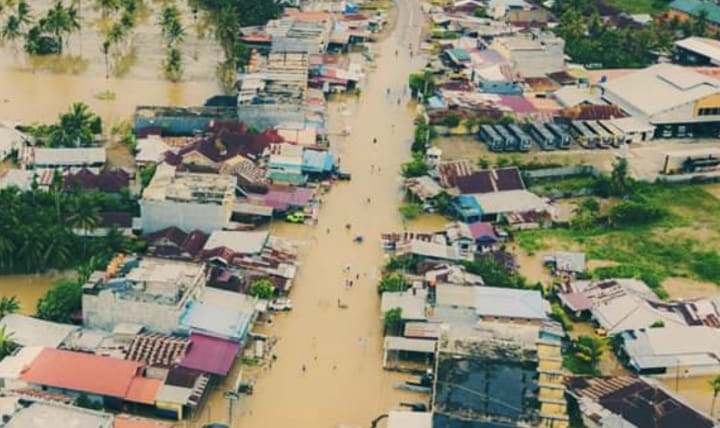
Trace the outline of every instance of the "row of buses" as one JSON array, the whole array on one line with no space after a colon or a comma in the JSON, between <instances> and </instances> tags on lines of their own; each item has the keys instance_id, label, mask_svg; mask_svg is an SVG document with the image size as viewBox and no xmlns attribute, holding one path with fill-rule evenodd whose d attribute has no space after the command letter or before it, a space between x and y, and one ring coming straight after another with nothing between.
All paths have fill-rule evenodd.
<instances>
[{"instance_id":1,"label":"row of buses","mask_svg":"<svg viewBox=\"0 0 720 428\"><path fill-rule=\"evenodd\" d=\"M606 149L612 146L617 147L630 142L630 138L608 121L597 120L591 121L576 121L570 121L570 132L581 147L589 149L593 149L597 148Z\"/></svg>"},{"instance_id":2,"label":"row of buses","mask_svg":"<svg viewBox=\"0 0 720 428\"><path fill-rule=\"evenodd\" d=\"M529 151L533 143L538 144L542 150L553 150L557 149L564 150L570 148L571 138L561 127L553 123L543 124L534 123L527 126L525 130L516 124L502 125L480 125L479 138L487 145L489 150L495 152L512 152L516 151L525 152Z\"/></svg>"}]
</instances>

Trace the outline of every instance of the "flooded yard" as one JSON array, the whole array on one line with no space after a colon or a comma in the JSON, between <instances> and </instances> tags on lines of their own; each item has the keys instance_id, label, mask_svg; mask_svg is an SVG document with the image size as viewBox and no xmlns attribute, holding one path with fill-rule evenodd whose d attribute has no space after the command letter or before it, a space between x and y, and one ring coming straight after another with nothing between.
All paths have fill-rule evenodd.
<instances>
[{"instance_id":1,"label":"flooded yard","mask_svg":"<svg viewBox=\"0 0 720 428\"><path fill-rule=\"evenodd\" d=\"M34 315L37 302L54 284L58 280L67 276L63 274L56 273L54 274L47 273L45 274L5 275L0 275L0 296L16 296L20 304L20 313L27 315ZM72 275L72 273L68 273L67 275Z\"/></svg>"}]
</instances>

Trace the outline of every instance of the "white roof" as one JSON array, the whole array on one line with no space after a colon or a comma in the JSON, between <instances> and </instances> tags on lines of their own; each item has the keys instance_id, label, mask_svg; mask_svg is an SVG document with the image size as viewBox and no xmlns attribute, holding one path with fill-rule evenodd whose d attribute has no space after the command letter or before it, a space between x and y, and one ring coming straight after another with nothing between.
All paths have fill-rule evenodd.
<instances>
[{"instance_id":1,"label":"white roof","mask_svg":"<svg viewBox=\"0 0 720 428\"><path fill-rule=\"evenodd\" d=\"M79 166L89 164L102 163L106 163L106 151L104 147L90 147L88 148L33 148L34 154L34 163L41 165L71 166L75 165Z\"/></svg>"},{"instance_id":2,"label":"white roof","mask_svg":"<svg viewBox=\"0 0 720 428\"><path fill-rule=\"evenodd\" d=\"M396 411L389 411L386 427L389 428L432 428L432 412L426 412Z\"/></svg>"},{"instance_id":3,"label":"white roof","mask_svg":"<svg viewBox=\"0 0 720 428\"><path fill-rule=\"evenodd\" d=\"M137 152L135 158L136 162L155 163L162 161L165 152L170 151L176 153L178 149L170 146L164 142L164 141L160 136L154 135L149 136L138 140L136 148Z\"/></svg>"},{"instance_id":4,"label":"white roof","mask_svg":"<svg viewBox=\"0 0 720 428\"><path fill-rule=\"evenodd\" d=\"M643 132L653 132L655 128L654 126L646 121L639 119L640 118L629 116L631 117L612 119L604 121L609 123L617 128L622 132L628 134Z\"/></svg>"},{"instance_id":5,"label":"white roof","mask_svg":"<svg viewBox=\"0 0 720 428\"><path fill-rule=\"evenodd\" d=\"M691 37L682 40L676 41L675 45L682 48L702 55L709 58L714 65L720 65L720 41L707 38L697 37Z\"/></svg>"},{"instance_id":6,"label":"white roof","mask_svg":"<svg viewBox=\"0 0 720 428\"><path fill-rule=\"evenodd\" d=\"M683 326L687 325L684 319L679 313L658 309L652 306L649 301L635 294L627 294L611 300L605 304L596 306L591 309L591 313L601 327L610 333L616 333L628 330L632 330L648 328L656 321L662 321L667 328L672 325Z\"/></svg>"},{"instance_id":7,"label":"white roof","mask_svg":"<svg viewBox=\"0 0 720 428\"><path fill-rule=\"evenodd\" d=\"M549 311L549 303L543 299L542 294L536 290L525 290L482 286L484 287L474 287L476 295L475 298L475 310L477 315L485 317L487 316L521 318L534 319L546 319Z\"/></svg>"},{"instance_id":8,"label":"white roof","mask_svg":"<svg viewBox=\"0 0 720 428\"><path fill-rule=\"evenodd\" d=\"M402 292L383 292L381 302L381 311L384 313L395 308L402 308L402 318L405 320L424 320L427 318L425 312L427 291L423 289L415 289Z\"/></svg>"},{"instance_id":9,"label":"white roof","mask_svg":"<svg viewBox=\"0 0 720 428\"><path fill-rule=\"evenodd\" d=\"M22 191L26 191L30 190L35 172L28 170L10 169L0 173L0 188L17 187ZM0 147L0 153L2 150Z\"/></svg>"},{"instance_id":10,"label":"white roof","mask_svg":"<svg viewBox=\"0 0 720 428\"><path fill-rule=\"evenodd\" d=\"M206 286L200 299L199 299L202 303L216 307L230 309L246 314L252 314L255 310L257 299L245 294L227 291Z\"/></svg>"},{"instance_id":11,"label":"white roof","mask_svg":"<svg viewBox=\"0 0 720 428\"><path fill-rule=\"evenodd\" d=\"M211 250L216 248L225 247L236 253L243 254L256 254L262 251L268 239L269 233L262 231L213 231L210 235L204 247L205 250Z\"/></svg>"},{"instance_id":12,"label":"white roof","mask_svg":"<svg viewBox=\"0 0 720 428\"><path fill-rule=\"evenodd\" d=\"M634 332L635 338L625 337L625 350L631 359L640 369L646 368L686 366L713 365L717 366L720 373L720 330L716 328L701 326L693 327L677 327L653 328Z\"/></svg>"},{"instance_id":13,"label":"white roof","mask_svg":"<svg viewBox=\"0 0 720 428\"><path fill-rule=\"evenodd\" d=\"M23 347L14 355L7 356L0 361L0 379L18 379L22 372L24 372L41 352L45 348L38 346L34 347Z\"/></svg>"},{"instance_id":14,"label":"white roof","mask_svg":"<svg viewBox=\"0 0 720 428\"><path fill-rule=\"evenodd\" d=\"M3 426L6 428L45 428L49 427L60 428L108 428L112 427L113 415L64 405L37 402L26 408L23 408L13 415L11 419Z\"/></svg>"},{"instance_id":15,"label":"white roof","mask_svg":"<svg viewBox=\"0 0 720 428\"><path fill-rule=\"evenodd\" d=\"M0 326L4 326L8 332L13 334L12 341L21 346L39 346L51 348L58 348L68 337L73 332L78 330L79 328L75 326L41 320L36 318L18 314L11 314L4 317L0 322Z\"/></svg>"},{"instance_id":16,"label":"white roof","mask_svg":"<svg viewBox=\"0 0 720 428\"><path fill-rule=\"evenodd\" d=\"M553 97L562 105L565 107L573 107L586 102L591 103L597 103L599 96L599 91L595 88L572 86L564 86L553 93Z\"/></svg>"},{"instance_id":17,"label":"white roof","mask_svg":"<svg viewBox=\"0 0 720 428\"><path fill-rule=\"evenodd\" d=\"M480 206L484 215L501 214L537 211L544 211L548 210L549 206L543 199L533 193L526 190L509 190L511 191L493 192L473 195L477 202Z\"/></svg>"},{"instance_id":18,"label":"white roof","mask_svg":"<svg viewBox=\"0 0 720 428\"><path fill-rule=\"evenodd\" d=\"M720 92L720 81L697 72L678 66L664 63L655 65L647 68L615 79L611 79L602 85L605 90L603 97L619 106L630 113L650 117L688 103Z\"/></svg>"},{"instance_id":19,"label":"white roof","mask_svg":"<svg viewBox=\"0 0 720 428\"><path fill-rule=\"evenodd\" d=\"M453 285L449 284L441 284L436 286L436 304L438 305L464 307L474 307L477 292L476 291L476 286Z\"/></svg>"},{"instance_id":20,"label":"white roof","mask_svg":"<svg viewBox=\"0 0 720 428\"><path fill-rule=\"evenodd\" d=\"M429 339L417 339L392 336L386 336L384 340L384 349L387 351L406 351L413 352L434 353L436 341Z\"/></svg>"},{"instance_id":21,"label":"white roof","mask_svg":"<svg viewBox=\"0 0 720 428\"><path fill-rule=\"evenodd\" d=\"M156 398L156 401L171 403L186 404L188 401L193 391L192 388L187 388L176 386L164 384L159 388Z\"/></svg>"},{"instance_id":22,"label":"white roof","mask_svg":"<svg viewBox=\"0 0 720 428\"><path fill-rule=\"evenodd\" d=\"M17 150L22 146L23 142L28 140L28 137L23 133L13 128L4 125L0 125L0 160L6 154L7 154L12 150Z\"/></svg>"}]
</instances>

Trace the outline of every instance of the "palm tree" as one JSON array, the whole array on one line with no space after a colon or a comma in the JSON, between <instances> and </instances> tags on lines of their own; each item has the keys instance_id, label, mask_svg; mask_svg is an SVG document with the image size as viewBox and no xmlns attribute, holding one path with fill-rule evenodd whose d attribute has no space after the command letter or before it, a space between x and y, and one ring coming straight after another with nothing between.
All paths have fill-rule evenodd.
<instances>
[{"instance_id":1,"label":"palm tree","mask_svg":"<svg viewBox=\"0 0 720 428\"><path fill-rule=\"evenodd\" d=\"M67 23L67 28L66 28L68 35L70 35L76 32L80 32L82 28L79 6L73 3L66 9Z\"/></svg>"},{"instance_id":2,"label":"palm tree","mask_svg":"<svg viewBox=\"0 0 720 428\"><path fill-rule=\"evenodd\" d=\"M119 8L119 4L118 0L96 0L97 5L101 10L101 16L106 19L111 11L115 11Z\"/></svg>"},{"instance_id":3,"label":"palm tree","mask_svg":"<svg viewBox=\"0 0 720 428\"><path fill-rule=\"evenodd\" d=\"M107 40L109 41L111 45L117 47L123 41L124 41L127 35L127 29L119 23L112 24L112 26L107 36Z\"/></svg>"},{"instance_id":4,"label":"palm tree","mask_svg":"<svg viewBox=\"0 0 720 428\"><path fill-rule=\"evenodd\" d=\"M164 37L166 34L166 30L170 27L171 23L177 21L179 17L179 12L177 8L173 5L168 5L162 9L160 18L159 23L161 27L161 31Z\"/></svg>"},{"instance_id":5,"label":"palm tree","mask_svg":"<svg viewBox=\"0 0 720 428\"><path fill-rule=\"evenodd\" d=\"M15 15L9 16L2 29L2 40L9 41L15 45L16 41L22 36L21 28L21 24L19 18Z\"/></svg>"},{"instance_id":6,"label":"palm tree","mask_svg":"<svg viewBox=\"0 0 720 428\"><path fill-rule=\"evenodd\" d=\"M12 351L17 347L13 340L13 333L6 330L6 326L4 324L0 329L0 360L13 352Z\"/></svg>"},{"instance_id":7,"label":"palm tree","mask_svg":"<svg viewBox=\"0 0 720 428\"><path fill-rule=\"evenodd\" d=\"M176 20L171 22L165 30L165 35L168 41L168 45L173 47L183 40L185 33L184 29L182 25L179 20Z\"/></svg>"},{"instance_id":8,"label":"palm tree","mask_svg":"<svg viewBox=\"0 0 720 428\"><path fill-rule=\"evenodd\" d=\"M106 37L101 47L102 53L103 51L105 65L106 73L106 79L110 78L109 77L109 66L108 57L111 45L111 41Z\"/></svg>"},{"instance_id":9,"label":"palm tree","mask_svg":"<svg viewBox=\"0 0 720 428\"><path fill-rule=\"evenodd\" d=\"M716 399L718 395L720 392L720 375L716 375L716 376L712 378L709 382L710 385L713 391L712 403L711 404L710 415L714 417L714 412Z\"/></svg>"},{"instance_id":10,"label":"palm tree","mask_svg":"<svg viewBox=\"0 0 720 428\"><path fill-rule=\"evenodd\" d=\"M96 227L99 220L99 211L97 207L92 201L85 197L81 197L74 200L72 209L72 213L68 218L68 222L73 228L81 230L83 233L83 257L85 257L87 253L87 242L89 233Z\"/></svg>"},{"instance_id":11,"label":"palm tree","mask_svg":"<svg viewBox=\"0 0 720 428\"><path fill-rule=\"evenodd\" d=\"M20 309L20 305L18 301L16 296L10 296L12 297L5 296L0 297L0 319L5 317L7 315L18 312Z\"/></svg>"},{"instance_id":12,"label":"palm tree","mask_svg":"<svg viewBox=\"0 0 720 428\"><path fill-rule=\"evenodd\" d=\"M164 68L165 73L168 78L173 81L177 81L181 78L182 74L182 57L180 51L175 47L171 47L168 51L167 57L165 61Z\"/></svg>"},{"instance_id":13,"label":"palm tree","mask_svg":"<svg viewBox=\"0 0 720 428\"><path fill-rule=\"evenodd\" d=\"M25 0L20 0L17 5L16 11L15 15L19 22L21 30L23 29L32 23L32 18L31 9Z\"/></svg>"},{"instance_id":14,"label":"palm tree","mask_svg":"<svg viewBox=\"0 0 720 428\"><path fill-rule=\"evenodd\" d=\"M53 34L58 44L59 51L62 52L64 35L69 31L70 22L67 11L61 1L57 1L48 11L43 21L43 30Z\"/></svg>"}]
</instances>

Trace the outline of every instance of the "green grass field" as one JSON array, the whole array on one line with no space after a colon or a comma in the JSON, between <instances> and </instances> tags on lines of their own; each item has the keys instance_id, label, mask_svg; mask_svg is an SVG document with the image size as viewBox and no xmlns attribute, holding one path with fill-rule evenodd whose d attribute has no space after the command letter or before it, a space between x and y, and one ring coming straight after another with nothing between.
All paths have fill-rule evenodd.
<instances>
[{"instance_id":1,"label":"green grass field","mask_svg":"<svg viewBox=\"0 0 720 428\"><path fill-rule=\"evenodd\" d=\"M653 14L662 11L658 9L654 6L655 1L651 0L605 0L605 3L614 6L623 11L630 14L644 14L642 13Z\"/></svg>"},{"instance_id":2,"label":"green grass field","mask_svg":"<svg viewBox=\"0 0 720 428\"><path fill-rule=\"evenodd\" d=\"M597 227L589 230L551 229L524 231L516 234L519 245L527 251L534 252L548 250L564 244L569 248L580 248L584 250L589 260L607 260L619 263L621 267L598 272L604 275L629 271L658 284L667 277L686 277L720 284L720 258L717 252L720 248L720 201L702 186L684 185L680 186L654 186L646 193L649 200L667 209L669 213L664 219L654 224L623 228Z\"/></svg>"}]
</instances>

